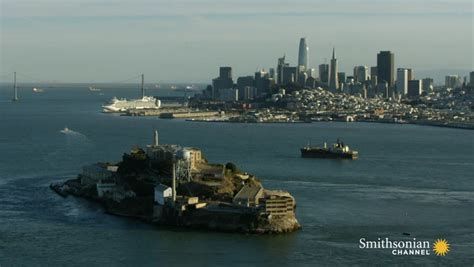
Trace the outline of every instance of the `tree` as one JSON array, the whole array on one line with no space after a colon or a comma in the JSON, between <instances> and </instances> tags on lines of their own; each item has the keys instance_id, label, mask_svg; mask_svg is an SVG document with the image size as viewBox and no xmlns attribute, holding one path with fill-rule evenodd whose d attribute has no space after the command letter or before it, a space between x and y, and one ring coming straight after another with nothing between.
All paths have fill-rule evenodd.
<instances>
[{"instance_id":1,"label":"tree","mask_svg":"<svg viewBox=\"0 0 474 267\"><path fill-rule=\"evenodd\" d=\"M225 167L227 170L231 170L234 173L238 171L237 167L234 163L228 162L225 166Z\"/></svg>"}]
</instances>

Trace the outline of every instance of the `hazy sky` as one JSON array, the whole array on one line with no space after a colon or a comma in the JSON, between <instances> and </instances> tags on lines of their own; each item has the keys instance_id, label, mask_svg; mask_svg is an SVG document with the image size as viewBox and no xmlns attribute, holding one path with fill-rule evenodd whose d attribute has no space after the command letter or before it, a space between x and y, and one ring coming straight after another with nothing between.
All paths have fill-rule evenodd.
<instances>
[{"instance_id":1,"label":"hazy sky","mask_svg":"<svg viewBox=\"0 0 474 267\"><path fill-rule=\"evenodd\" d=\"M376 53L381 50L390 50L395 53L395 67L412 67L416 70L447 69L472 70L474 61L473 48L473 17L474 9L472 0L275 0L219 0L213 1L183 0L0 0L1 6L1 59L0 80L10 79L12 71L27 75L36 81L105 82L118 82L144 72L147 82L183 81L190 82L208 82L217 75L219 65L233 66L234 76L253 74L257 68L275 67L278 57L286 53L290 65L297 64L297 51L300 37L307 37L309 48L309 64L315 67L331 57L332 46L336 47L340 70L350 72L355 65L376 66Z\"/></svg>"}]
</instances>

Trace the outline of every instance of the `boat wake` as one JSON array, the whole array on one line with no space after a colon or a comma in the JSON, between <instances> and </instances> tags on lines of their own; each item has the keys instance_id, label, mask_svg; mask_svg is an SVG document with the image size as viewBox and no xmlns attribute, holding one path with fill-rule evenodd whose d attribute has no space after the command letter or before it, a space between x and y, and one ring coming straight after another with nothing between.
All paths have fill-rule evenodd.
<instances>
[{"instance_id":1,"label":"boat wake","mask_svg":"<svg viewBox=\"0 0 474 267\"><path fill-rule=\"evenodd\" d=\"M83 134L79 132L72 130L67 127L65 127L65 128L59 131L61 133L66 135L75 136L80 136L85 138L87 137Z\"/></svg>"}]
</instances>

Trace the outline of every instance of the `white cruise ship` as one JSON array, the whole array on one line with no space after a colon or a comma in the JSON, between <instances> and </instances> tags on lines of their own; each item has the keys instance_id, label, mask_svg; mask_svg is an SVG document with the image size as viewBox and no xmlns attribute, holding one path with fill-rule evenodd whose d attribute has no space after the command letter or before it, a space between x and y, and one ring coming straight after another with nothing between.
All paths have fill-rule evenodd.
<instances>
[{"instance_id":1,"label":"white cruise ship","mask_svg":"<svg viewBox=\"0 0 474 267\"><path fill-rule=\"evenodd\" d=\"M159 99L149 96L145 96L144 87L144 77L142 73L142 81L141 86L142 98L129 100L125 99L119 99L115 97L107 104L102 106L104 112L108 113L121 112L127 112L128 110L151 109L159 109L161 106L161 102Z\"/></svg>"},{"instance_id":2,"label":"white cruise ship","mask_svg":"<svg viewBox=\"0 0 474 267\"><path fill-rule=\"evenodd\" d=\"M131 100L123 99L119 99L115 97L106 105L103 106L103 111L108 113L113 112L125 112L129 110L142 109L159 109L161 105L161 101L156 98L148 96L144 96L140 99L135 99Z\"/></svg>"}]
</instances>

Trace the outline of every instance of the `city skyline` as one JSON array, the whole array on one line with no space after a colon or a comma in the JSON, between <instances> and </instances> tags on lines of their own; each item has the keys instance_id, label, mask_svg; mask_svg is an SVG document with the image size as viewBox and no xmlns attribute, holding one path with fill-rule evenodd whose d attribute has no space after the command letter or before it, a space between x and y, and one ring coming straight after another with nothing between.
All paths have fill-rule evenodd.
<instances>
[{"instance_id":1,"label":"city skyline","mask_svg":"<svg viewBox=\"0 0 474 267\"><path fill-rule=\"evenodd\" d=\"M226 1L215 3L199 1L166 3L166 9L159 8L164 2L121 1L117 3L107 2L89 1L85 2L71 1L60 3L53 1L15 1L5 0L1 7L1 81L10 82L12 72L26 73L43 81L88 82L112 82L143 72L149 82L206 82L215 77L217 66L233 66L234 78L262 69L276 68L276 60L284 54L289 65L298 65L298 39L304 36L311 51L308 66L316 69L320 64L329 63L333 45L338 49L338 67L341 72L350 73L354 66L375 66L377 52L390 49L396 56L395 69L399 67L413 68L417 71L449 70L466 72L472 70L473 55L472 46L472 1L432 1L428 6L422 1L392 1L374 6L375 1L295 1L290 4L282 1L272 2L272 10L268 9L269 1L258 1L250 7L237 6L235 1ZM442 75L457 74L466 74L449 72ZM326 20L331 20L331 25L326 25ZM447 32L451 38L443 38Z\"/></svg>"}]
</instances>

